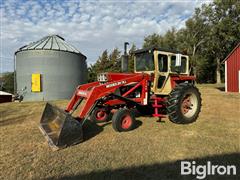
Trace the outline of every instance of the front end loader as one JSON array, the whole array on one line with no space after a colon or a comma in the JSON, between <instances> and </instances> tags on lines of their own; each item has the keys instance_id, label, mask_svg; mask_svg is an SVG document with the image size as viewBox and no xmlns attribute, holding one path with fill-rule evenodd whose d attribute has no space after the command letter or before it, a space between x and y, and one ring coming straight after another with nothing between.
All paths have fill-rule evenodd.
<instances>
[{"instance_id":1,"label":"front end loader","mask_svg":"<svg viewBox=\"0 0 240 180\"><path fill-rule=\"evenodd\" d=\"M136 123L135 118L134 110L138 110L141 115L150 115L154 117L162 118L169 117L170 121L180 124L184 124L193 122L197 119L201 106L201 99L199 91L194 85L195 76L189 76L189 61L188 56L175 51L164 50L159 48L150 48L135 51L134 54L135 69L133 73L102 73L98 75L98 81L78 86L73 95L65 110L62 110L55 106L47 103L40 122L40 129L47 139L51 147L55 149L59 149L82 142L84 139L83 127L86 121L91 121L97 123L112 121L113 129L118 132L128 131L134 129ZM122 71L127 72L127 57L126 48L127 44L125 42L125 52L122 61ZM78 114L76 118L72 116L73 112L78 109Z\"/></svg>"}]
</instances>

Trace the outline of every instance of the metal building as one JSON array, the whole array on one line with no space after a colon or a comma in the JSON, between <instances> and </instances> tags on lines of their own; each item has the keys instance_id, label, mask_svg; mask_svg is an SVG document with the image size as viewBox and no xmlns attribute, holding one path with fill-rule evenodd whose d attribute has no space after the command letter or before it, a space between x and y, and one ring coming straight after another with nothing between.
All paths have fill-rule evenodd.
<instances>
[{"instance_id":1,"label":"metal building","mask_svg":"<svg viewBox=\"0 0 240 180\"><path fill-rule=\"evenodd\" d=\"M53 35L45 37L38 41L34 42L22 47L15 53L16 79L16 88L18 93L24 96L23 101L40 100L48 100L67 99L71 97L76 87L81 84L86 83L87 79L87 70L86 57L75 48L71 45L65 42L63 38L57 35Z\"/></svg>"},{"instance_id":2,"label":"metal building","mask_svg":"<svg viewBox=\"0 0 240 180\"><path fill-rule=\"evenodd\" d=\"M0 103L8 102L12 102L13 96L14 95L7 92L1 91L0 92Z\"/></svg>"},{"instance_id":3,"label":"metal building","mask_svg":"<svg viewBox=\"0 0 240 180\"><path fill-rule=\"evenodd\" d=\"M225 62L225 91L228 92L240 92L240 43L238 43L238 44L230 53L223 61L224 64Z\"/></svg>"}]
</instances>

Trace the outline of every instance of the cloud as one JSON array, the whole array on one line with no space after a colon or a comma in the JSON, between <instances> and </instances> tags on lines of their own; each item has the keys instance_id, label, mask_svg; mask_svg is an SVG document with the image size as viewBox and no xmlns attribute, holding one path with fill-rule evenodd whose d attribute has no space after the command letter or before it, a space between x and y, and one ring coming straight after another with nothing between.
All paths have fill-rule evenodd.
<instances>
[{"instance_id":1,"label":"cloud","mask_svg":"<svg viewBox=\"0 0 240 180\"><path fill-rule=\"evenodd\" d=\"M13 56L15 51L22 46L34 41L38 40L44 36L51 34L58 34L65 38L66 41L72 44L88 57L88 63L94 63L102 51L106 49L110 50L115 47L122 49L123 41L134 43L140 48L144 37L154 32L162 34L173 26L178 29L184 27L184 23L193 13L195 8L201 5L204 1L162 1L146 0L132 1L128 0L118 1L107 0L101 1L94 1L90 0L82 1L67 0L63 1L52 1L48 0L42 1L7 0L9 1L1 1L0 6L0 14L1 28L0 37L1 45L0 49L1 53L1 71L6 71L13 70Z\"/></svg>"}]
</instances>

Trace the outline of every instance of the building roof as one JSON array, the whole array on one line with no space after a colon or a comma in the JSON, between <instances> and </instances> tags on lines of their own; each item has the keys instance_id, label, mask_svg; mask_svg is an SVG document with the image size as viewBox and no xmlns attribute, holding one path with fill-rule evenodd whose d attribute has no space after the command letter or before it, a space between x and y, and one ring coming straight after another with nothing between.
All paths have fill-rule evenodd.
<instances>
[{"instance_id":1,"label":"building roof","mask_svg":"<svg viewBox=\"0 0 240 180\"><path fill-rule=\"evenodd\" d=\"M33 42L18 49L15 54L21 51L32 50L52 50L65 51L74 53L83 55L84 56L80 51L73 46L66 42L63 37L62 37L58 35L52 35L44 37L43 38L37 41Z\"/></svg>"},{"instance_id":2,"label":"building roof","mask_svg":"<svg viewBox=\"0 0 240 180\"><path fill-rule=\"evenodd\" d=\"M185 54L182 52L177 50L167 49L159 47L150 47L152 48L147 48L139 49L132 52L135 54L142 53L148 51L154 51L155 50L167 52L176 53Z\"/></svg>"},{"instance_id":3,"label":"building roof","mask_svg":"<svg viewBox=\"0 0 240 180\"><path fill-rule=\"evenodd\" d=\"M12 95L12 94L7 92L1 91L0 92L0 96L3 95Z\"/></svg>"},{"instance_id":4,"label":"building roof","mask_svg":"<svg viewBox=\"0 0 240 180\"><path fill-rule=\"evenodd\" d=\"M221 63L224 63L231 55L240 45L240 41L237 45L227 56Z\"/></svg>"}]
</instances>

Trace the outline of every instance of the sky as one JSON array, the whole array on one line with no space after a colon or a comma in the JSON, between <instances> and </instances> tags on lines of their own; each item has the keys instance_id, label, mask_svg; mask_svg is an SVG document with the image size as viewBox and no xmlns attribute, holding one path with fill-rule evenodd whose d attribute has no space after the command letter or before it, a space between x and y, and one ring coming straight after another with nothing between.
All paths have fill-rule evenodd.
<instances>
[{"instance_id":1,"label":"sky","mask_svg":"<svg viewBox=\"0 0 240 180\"><path fill-rule=\"evenodd\" d=\"M30 1L20 0L0 0L0 72L13 71L14 66L13 61L15 52L21 47L48 35L57 34L63 37L66 41L74 46L87 57L88 64L94 63L102 52L107 48L110 53L116 46L122 51L124 42L135 43L137 48L141 48L144 37L153 33L163 34L172 27L179 29L184 27L187 19L192 16L196 7L200 7L203 3L207 3L210 1L192 0L126 0L119 1L109 0L83 0L79 1L73 0L34 0Z\"/></svg>"}]
</instances>

